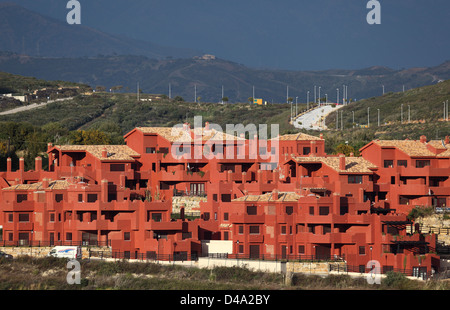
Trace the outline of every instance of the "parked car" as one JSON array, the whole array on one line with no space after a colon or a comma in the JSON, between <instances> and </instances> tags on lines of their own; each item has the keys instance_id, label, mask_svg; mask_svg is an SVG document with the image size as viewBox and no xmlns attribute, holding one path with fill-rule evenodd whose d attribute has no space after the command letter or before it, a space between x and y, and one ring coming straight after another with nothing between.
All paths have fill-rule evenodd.
<instances>
[{"instance_id":1,"label":"parked car","mask_svg":"<svg viewBox=\"0 0 450 310\"><path fill-rule=\"evenodd\" d=\"M13 256L2 251L0 251L0 260L1 258L12 259L13 257Z\"/></svg>"}]
</instances>

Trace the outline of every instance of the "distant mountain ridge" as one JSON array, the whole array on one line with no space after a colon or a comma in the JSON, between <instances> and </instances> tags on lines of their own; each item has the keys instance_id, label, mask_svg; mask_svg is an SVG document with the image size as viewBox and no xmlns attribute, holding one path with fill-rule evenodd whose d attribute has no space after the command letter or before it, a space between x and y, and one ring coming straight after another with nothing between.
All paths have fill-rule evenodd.
<instances>
[{"instance_id":1,"label":"distant mountain ridge","mask_svg":"<svg viewBox=\"0 0 450 310\"><path fill-rule=\"evenodd\" d=\"M249 68L241 64L213 57L200 57L203 53L185 49L165 47L150 43L108 34L80 25L69 25L64 22L35 13L13 3L0 3L0 71L48 80L61 80L109 88L118 85L123 86L122 91L136 91L138 82L143 93L151 93L181 96L188 101L195 101L199 96L201 101L218 102L222 100L222 87L230 102L246 102L253 94L253 88L255 96L269 102L286 102L288 97L292 97L295 101L306 102L308 90L310 102L314 100L314 86L316 86L316 97L320 96L335 102L338 96L342 101L343 85L348 87L348 99L361 99L382 95L382 84L387 92L395 92L437 83L438 81L450 79L450 61L431 68L413 68L397 70L379 66L354 70L334 69L318 71L297 71Z\"/></svg>"},{"instance_id":2,"label":"distant mountain ridge","mask_svg":"<svg viewBox=\"0 0 450 310\"><path fill-rule=\"evenodd\" d=\"M222 85L224 90L224 96L228 97L230 102L247 102L248 98L253 96L253 85L255 89L255 97L274 103L285 102L288 96L299 102L306 102L308 90L310 102L314 100L314 86L316 86L316 96L320 94L322 98L328 97L329 102L336 102L338 90L341 102L344 84L348 86L348 98L358 100L382 95L382 85L385 85L385 93L402 91L404 86L406 90L417 87L435 84L442 80L450 79L450 60L436 67L393 70L388 68L376 67L354 70L296 71L257 69L221 59L184 58L176 59L152 59L142 56L106 56L75 58L52 58L34 57L3 52L0 56L0 71L50 80L62 80L91 85L92 87L103 86L107 89L117 85L123 86L122 90L136 92L138 82L143 93L163 94L182 97L188 101L195 101L195 93L200 101L219 102L222 96Z\"/></svg>"},{"instance_id":3,"label":"distant mountain ridge","mask_svg":"<svg viewBox=\"0 0 450 310\"><path fill-rule=\"evenodd\" d=\"M26 9L13 3L0 3L0 50L40 57L77 57L120 54L143 55L152 58L162 59L168 57L191 57L202 54L194 50L180 48L160 46L152 43L109 34L81 25L71 25Z\"/></svg>"}]
</instances>

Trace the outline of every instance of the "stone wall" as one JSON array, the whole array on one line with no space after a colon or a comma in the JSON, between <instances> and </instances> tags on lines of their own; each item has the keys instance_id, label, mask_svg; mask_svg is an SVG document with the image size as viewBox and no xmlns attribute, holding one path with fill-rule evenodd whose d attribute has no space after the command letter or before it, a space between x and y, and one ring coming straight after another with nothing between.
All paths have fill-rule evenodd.
<instances>
[{"instance_id":1,"label":"stone wall","mask_svg":"<svg viewBox=\"0 0 450 310\"><path fill-rule=\"evenodd\" d=\"M14 257L25 255L35 257L46 257L53 247L0 247L0 251L4 252L13 256ZM111 250L110 248L102 247L82 247L82 258L89 258L89 251L97 251L110 252Z\"/></svg>"},{"instance_id":2,"label":"stone wall","mask_svg":"<svg viewBox=\"0 0 450 310\"><path fill-rule=\"evenodd\" d=\"M187 215L200 216L200 202L206 202L208 198L204 197L192 196L193 197L185 196L176 196L172 198L172 213L177 214L181 213L180 212L181 207L185 206L185 214Z\"/></svg>"}]
</instances>

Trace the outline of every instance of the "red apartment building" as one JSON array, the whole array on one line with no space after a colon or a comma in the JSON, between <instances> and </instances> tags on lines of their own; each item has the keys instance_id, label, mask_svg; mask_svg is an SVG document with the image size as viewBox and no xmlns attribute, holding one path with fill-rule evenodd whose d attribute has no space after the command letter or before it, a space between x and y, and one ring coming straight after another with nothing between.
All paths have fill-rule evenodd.
<instances>
[{"instance_id":1,"label":"red apartment building","mask_svg":"<svg viewBox=\"0 0 450 310\"><path fill-rule=\"evenodd\" d=\"M22 158L17 171L11 171L11 160L7 164L7 171L0 173L1 198L0 215L4 242L27 244L67 242L87 244L106 244L130 257L138 254L150 258L172 255L184 258L201 254L203 240L227 240L232 243L233 253L245 257L272 259L284 258L295 259L311 256L341 258L349 264L363 269L369 260L378 260L384 269L410 269L423 271L439 270L439 258L436 254L436 236L419 233L407 234L406 228L414 224L407 219L408 210L417 205L442 207L448 205L450 197L450 141L426 141L425 136L419 141L373 141L361 149L362 157L325 155L325 139L304 134L282 135L264 142L222 133L208 127L190 129L189 123L180 128L158 128L138 127L125 135L126 145L82 146L62 145L48 145L49 170L42 171L42 159L37 157L34 171L25 171ZM200 204L201 218L186 220L181 209L181 219L172 219L172 199L174 195L205 196L207 201Z\"/></svg>"}]
</instances>

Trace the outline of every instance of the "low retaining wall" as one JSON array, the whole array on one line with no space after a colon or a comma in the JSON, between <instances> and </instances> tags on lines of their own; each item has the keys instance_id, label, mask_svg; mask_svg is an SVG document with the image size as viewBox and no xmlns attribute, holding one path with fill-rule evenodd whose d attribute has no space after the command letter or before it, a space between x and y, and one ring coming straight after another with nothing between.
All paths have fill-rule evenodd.
<instances>
[{"instance_id":1,"label":"low retaining wall","mask_svg":"<svg viewBox=\"0 0 450 310\"><path fill-rule=\"evenodd\" d=\"M53 247L0 247L0 251L4 252L13 256L13 257L22 256L43 257L47 256ZM99 247L82 247L82 258L89 258L89 251L103 251L110 250L109 248Z\"/></svg>"}]
</instances>

